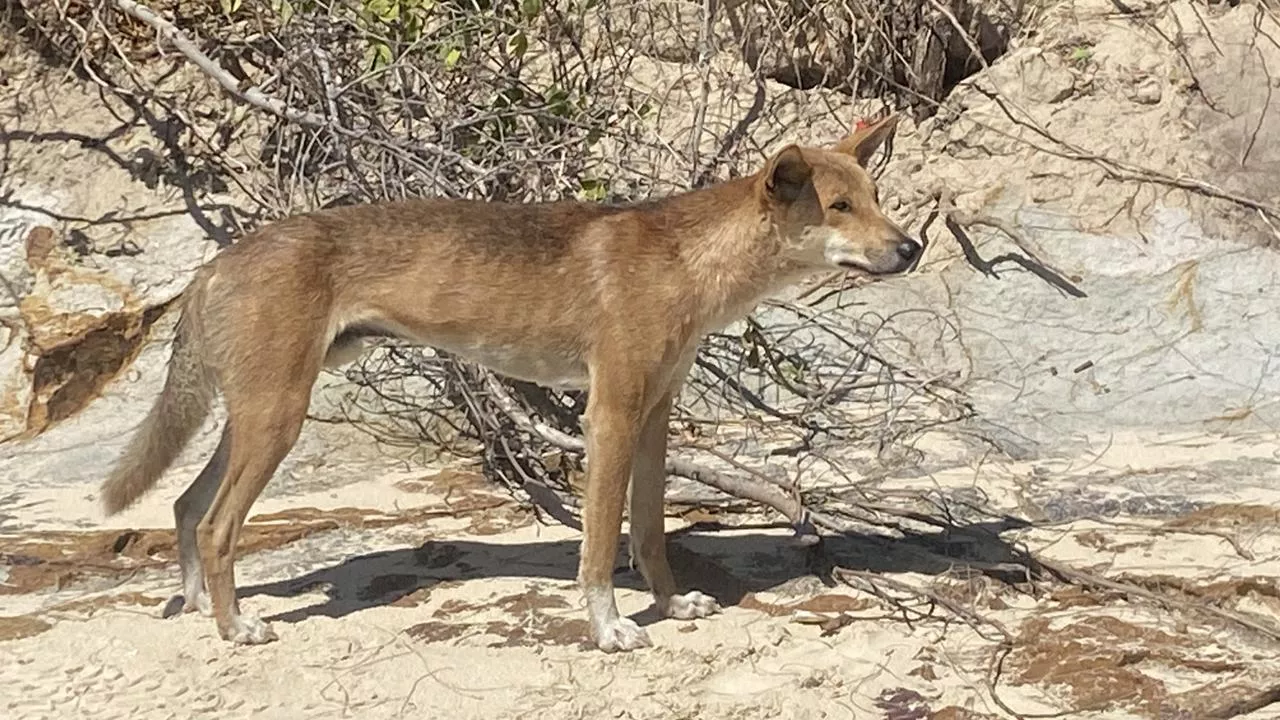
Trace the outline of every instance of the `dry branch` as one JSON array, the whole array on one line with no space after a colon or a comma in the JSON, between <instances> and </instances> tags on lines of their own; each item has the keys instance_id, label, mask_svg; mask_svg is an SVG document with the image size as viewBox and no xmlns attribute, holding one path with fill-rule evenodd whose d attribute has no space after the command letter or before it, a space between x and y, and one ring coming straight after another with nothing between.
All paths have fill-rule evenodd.
<instances>
[{"instance_id":1,"label":"dry branch","mask_svg":"<svg viewBox=\"0 0 1280 720\"><path fill-rule=\"evenodd\" d=\"M219 64L206 55L177 27L134 0L112 0L113 4L121 11L143 22L156 30L158 36L165 38L181 53L232 95L253 106L270 112L290 121L317 128L328 129L354 140L366 139L366 134L338 125L336 110L328 118L317 113L295 108L251 85L247 86ZM487 171L458 154L447 151L437 145L427 142L418 142L415 147L448 159L477 175L485 175ZM327 68L328 62L322 59L319 64L320 69Z\"/></svg>"},{"instance_id":2,"label":"dry branch","mask_svg":"<svg viewBox=\"0 0 1280 720\"><path fill-rule=\"evenodd\" d=\"M809 519L809 512L797 498L788 496L776 488L757 480L730 476L690 461L668 456L665 464L668 474L691 479L732 496L774 509L788 519L802 543L811 544L817 541L816 531ZM485 386L497 406L503 410L519 428L540 438L544 441L561 449L577 453L585 452L585 443L582 438L568 434L532 417L522 409L516 401L490 372L482 371L485 376Z\"/></svg>"},{"instance_id":3,"label":"dry branch","mask_svg":"<svg viewBox=\"0 0 1280 720\"><path fill-rule=\"evenodd\" d=\"M249 104L276 114L295 122L318 127L328 127L330 123L326 118L317 114L290 107L278 99L270 97L256 87L242 87L238 79L207 56L172 23L160 17L145 6L133 0L112 0L113 4L121 11L141 21L156 30L158 36L168 40L176 49L229 92Z\"/></svg>"},{"instance_id":4,"label":"dry branch","mask_svg":"<svg viewBox=\"0 0 1280 720\"><path fill-rule=\"evenodd\" d=\"M1220 608L1202 601L1183 599L1169 593L1158 593L1131 583L1106 578L1059 563L1045 560L1041 558L1040 562L1044 569L1063 581L1073 585L1116 593L1128 598L1147 601L1160 606L1176 608L1194 614L1204 614L1251 630L1275 641L1280 641L1280 627L1256 620L1244 614Z\"/></svg>"},{"instance_id":5,"label":"dry branch","mask_svg":"<svg viewBox=\"0 0 1280 720\"><path fill-rule=\"evenodd\" d=\"M1086 293L1068 279L1064 273L1056 269L1044 259L1045 254L1019 230L1007 221L984 214L962 212L955 208L951 191L943 190L935 194L935 207L924 224L922 235L940 213L944 216L944 223L957 241L967 262L974 268L991 277L998 277L995 268L1002 263L1010 262L1018 265L1070 296L1080 298L1087 297ZM983 258L963 228L973 226L986 226L1002 231L1024 254L1008 253L989 259Z\"/></svg>"}]
</instances>

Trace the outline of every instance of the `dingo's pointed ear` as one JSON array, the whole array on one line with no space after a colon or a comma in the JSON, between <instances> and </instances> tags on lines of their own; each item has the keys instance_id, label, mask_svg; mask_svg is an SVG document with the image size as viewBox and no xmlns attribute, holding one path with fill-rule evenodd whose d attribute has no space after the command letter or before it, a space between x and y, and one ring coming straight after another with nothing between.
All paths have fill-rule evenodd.
<instances>
[{"instance_id":1,"label":"dingo's pointed ear","mask_svg":"<svg viewBox=\"0 0 1280 720\"><path fill-rule=\"evenodd\" d=\"M793 203L801 197L806 186L811 183L813 169L805 159L799 147L793 144L784 148L771 158L765 173L765 188L770 197L785 203Z\"/></svg>"},{"instance_id":2,"label":"dingo's pointed ear","mask_svg":"<svg viewBox=\"0 0 1280 720\"><path fill-rule=\"evenodd\" d=\"M854 131L836 145L835 150L853 156L859 164L865 167L876 150L894 133L899 117L896 113L891 113L884 118L865 124L859 122Z\"/></svg>"}]
</instances>

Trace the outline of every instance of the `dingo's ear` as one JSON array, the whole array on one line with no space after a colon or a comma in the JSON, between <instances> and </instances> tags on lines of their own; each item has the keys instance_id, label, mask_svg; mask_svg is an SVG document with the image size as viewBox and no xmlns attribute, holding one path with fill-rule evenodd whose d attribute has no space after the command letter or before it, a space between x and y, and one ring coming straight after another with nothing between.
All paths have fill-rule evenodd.
<instances>
[{"instance_id":1,"label":"dingo's ear","mask_svg":"<svg viewBox=\"0 0 1280 720\"><path fill-rule=\"evenodd\" d=\"M813 169L805 159L799 147L793 144L785 147L771 158L765 173L765 189L771 198L784 203L793 203L801 197L806 187L811 184Z\"/></svg>"},{"instance_id":2,"label":"dingo's ear","mask_svg":"<svg viewBox=\"0 0 1280 720\"><path fill-rule=\"evenodd\" d=\"M854 131L838 143L834 149L839 152L851 155L865 168L871 157L884 141L891 137L895 130L899 117L896 113L891 113L882 119L868 123L859 122Z\"/></svg>"}]
</instances>

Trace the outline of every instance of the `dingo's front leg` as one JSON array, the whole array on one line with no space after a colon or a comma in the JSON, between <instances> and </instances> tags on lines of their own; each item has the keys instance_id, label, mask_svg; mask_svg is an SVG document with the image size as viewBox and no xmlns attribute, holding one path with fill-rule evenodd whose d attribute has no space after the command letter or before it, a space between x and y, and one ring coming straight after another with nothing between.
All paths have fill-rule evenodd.
<instances>
[{"instance_id":1,"label":"dingo's front leg","mask_svg":"<svg viewBox=\"0 0 1280 720\"><path fill-rule=\"evenodd\" d=\"M667 559L664 517L664 491L666 480L665 464L667 447L667 433L672 397L668 393L648 414L638 443L631 479L629 520L631 540L630 553L651 588L658 609L664 617L683 619L705 617L718 611L719 607L714 598L696 590L680 595Z\"/></svg>"},{"instance_id":2,"label":"dingo's front leg","mask_svg":"<svg viewBox=\"0 0 1280 720\"><path fill-rule=\"evenodd\" d=\"M620 615L616 605L612 580L618 545L627 486L644 411L643 377L636 377L619 368L603 367L592 373L587 409L583 422L587 443L587 484L585 496L584 532L578 577L584 593L593 638L598 647L607 652L631 650L652 645L648 635L633 621Z\"/></svg>"}]
</instances>

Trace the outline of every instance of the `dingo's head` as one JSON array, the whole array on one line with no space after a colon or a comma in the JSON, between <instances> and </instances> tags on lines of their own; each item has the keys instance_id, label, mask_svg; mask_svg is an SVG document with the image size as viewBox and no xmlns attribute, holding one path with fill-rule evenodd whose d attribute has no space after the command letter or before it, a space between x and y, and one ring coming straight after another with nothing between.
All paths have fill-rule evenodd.
<instances>
[{"instance_id":1,"label":"dingo's head","mask_svg":"<svg viewBox=\"0 0 1280 720\"><path fill-rule=\"evenodd\" d=\"M831 149L786 147L773 156L763 172L763 191L781 238L783 259L807 269L843 269L867 276L889 275L909 271L921 257L922 246L908 236L884 215L879 207L877 189L865 166L877 148L893 134L898 116L891 114L885 118L857 129Z\"/></svg>"}]
</instances>

